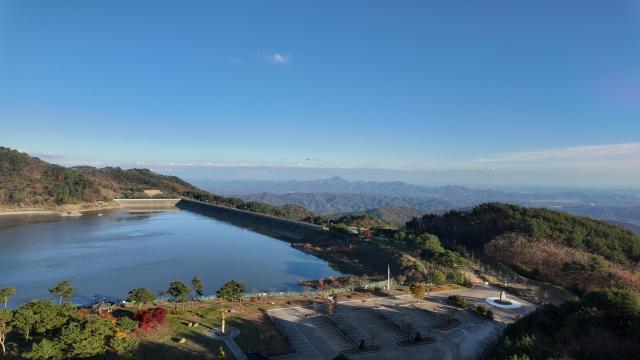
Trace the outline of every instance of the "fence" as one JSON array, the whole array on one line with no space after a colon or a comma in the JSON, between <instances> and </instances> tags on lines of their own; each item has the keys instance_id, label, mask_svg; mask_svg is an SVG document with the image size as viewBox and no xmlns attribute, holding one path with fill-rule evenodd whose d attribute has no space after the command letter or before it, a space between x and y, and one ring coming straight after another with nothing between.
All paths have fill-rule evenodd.
<instances>
[{"instance_id":1,"label":"fence","mask_svg":"<svg viewBox=\"0 0 640 360\"><path fill-rule=\"evenodd\" d=\"M316 297L326 297L334 295L338 293L352 291L360 289L365 289L381 287L380 288L386 287L388 281L384 280L385 281L368 282L364 282L348 286L336 288L332 288L325 290L288 291L251 292L242 294L242 299L257 298L280 297L303 297L307 296ZM199 301L205 301L218 299L216 295L206 295L194 298ZM172 300L170 296L165 295L156 299L155 302L171 302ZM395 280L391 280L391 286L398 284Z\"/></svg>"}]
</instances>

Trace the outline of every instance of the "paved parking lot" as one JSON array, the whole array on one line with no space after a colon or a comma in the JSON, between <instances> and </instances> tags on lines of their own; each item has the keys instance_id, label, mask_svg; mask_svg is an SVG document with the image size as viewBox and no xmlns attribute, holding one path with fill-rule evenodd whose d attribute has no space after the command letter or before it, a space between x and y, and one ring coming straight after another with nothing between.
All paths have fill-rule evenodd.
<instances>
[{"instance_id":1,"label":"paved parking lot","mask_svg":"<svg viewBox=\"0 0 640 360\"><path fill-rule=\"evenodd\" d=\"M497 289L482 285L475 288L432 294L423 301L416 303L411 296L401 296L394 298L377 298L368 300L363 307L359 300L336 303L330 322L323 314L327 314L324 306L287 308L268 311L276 324L289 339L297 354L285 359L331 359L343 351L351 350L364 339L366 346L377 345L381 350L372 353L349 355L353 359L400 359L404 360L423 359L473 359L478 357L486 346L496 340L506 324L534 310L535 306L523 300L517 299L525 305L521 309L507 310L492 308L497 321L490 321L466 311L447 305L446 298L453 293L466 296L470 305L484 304L484 298L498 294ZM410 347L399 346L398 342L407 339L406 330L413 332L419 331L422 337L432 336L436 341L434 343ZM461 321L461 325L449 330L436 330L433 325L442 324L449 314Z\"/></svg>"},{"instance_id":2,"label":"paved parking lot","mask_svg":"<svg viewBox=\"0 0 640 360\"><path fill-rule=\"evenodd\" d=\"M344 338L332 327L331 323L326 320L316 311L310 308L298 307L285 309L273 310L269 312L274 321L278 327L289 339L296 352L295 358L304 359L331 359L341 352L352 348L352 345Z\"/></svg>"}]
</instances>

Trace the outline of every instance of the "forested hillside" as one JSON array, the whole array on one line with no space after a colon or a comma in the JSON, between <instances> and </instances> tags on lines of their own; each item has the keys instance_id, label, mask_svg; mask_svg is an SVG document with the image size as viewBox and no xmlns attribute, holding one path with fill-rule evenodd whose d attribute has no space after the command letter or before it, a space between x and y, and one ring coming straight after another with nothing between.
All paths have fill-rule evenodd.
<instances>
[{"instance_id":1,"label":"forested hillside","mask_svg":"<svg viewBox=\"0 0 640 360\"><path fill-rule=\"evenodd\" d=\"M91 167L84 167L68 168L46 162L15 150L0 147L0 204L5 205L30 206L37 205L56 205L109 200L115 198L138 198L149 197L143 191L148 190L158 190L162 192L158 197L178 197L186 193L196 193L202 191L174 176L166 176L158 174L146 169L132 169L126 170L110 167L99 169Z\"/></svg>"},{"instance_id":2,"label":"forested hillside","mask_svg":"<svg viewBox=\"0 0 640 360\"><path fill-rule=\"evenodd\" d=\"M406 224L408 231L433 233L446 241L457 243L472 249L481 249L489 242L499 236L508 233L517 233L540 239L547 239L559 244L600 255L609 260L622 264L634 264L640 262L640 237L625 229L600 221L546 209L532 208L524 208L519 206L496 203L487 203L475 207L470 211L451 211L441 215L425 215Z\"/></svg>"},{"instance_id":3,"label":"forested hillside","mask_svg":"<svg viewBox=\"0 0 640 360\"><path fill-rule=\"evenodd\" d=\"M87 166L68 168L49 163L15 150L0 147L0 206L15 207L50 206L106 201L116 198L144 198L152 196L144 191L157 190L162 192L152 197L168 198L185 197L267 214L295 219L301 219L314 215L302 207L293 205L275 206L254 202L248 202L241 199L218 196L200 189L174 176L161 175L147 169L123 169L115 167L97 168Z\"/></svg>"},{"instance_id":4,"label":"forested hillside","mask_svg":"<svg viewBox=\"0 0 640 360\"><path fill-rule=\"evenodd\" d=\"M451 211L442 215L426 215L406 223L406 230L412 233L430 233L436 235L449 246L466 249L496 259L531 278L549 281L573 291L578 297L560 306L548 305L508 326L503 338L488 351L486 359L629 359L637 357L640 334L640 302L638 296L640 289L640 277L638 273L640 258L640 237L627 230L599 221L544 209L527 208L496 203L488 203L476 207L469 211Z\"/></svg>"},{"instance_id":5,"label":"forested hillside","mask_svg":"<svg viewBox=\"0 0 640 360\"><path fill-rule=\"evenodd\" d=\"M414 218L422 216L424 212L408 207L392 206L390 207L374 208L361 211L351 212L336 215L338 216L343 215L367 215L375 217L384 222L397 225L403 225Z\"/></svg>"},{"instance_id":6,"label":"forested hillside","mask_svg":"<svg viewBox=\"0 0 640 360\"><path fill-rule=\"evenodd\" d=\"M104 200L106 198L97 182L89 176L74 170L50 164L20 152L6 148L0 146L0 205L30 206L35 205L49 205L71 203L75 202Z\"/></svg>"},{"instance_id":7,"label":"forested hillside","mask_svg":"<svg viewBox=\"0 0 640 360\"><path fill-rule=\"evenodd\" d=\"M640 237L627 230L599 221L570 215L545 209L525 208L517 206L494 203L478 205L470 211L451 211L442 215L426 215L408 222L405 226L409 232L435 234L445 243L452 247L461 246L469 250L482 252L508 265L527 276L552 282L580 293L589 290L613 287L625 287L640 290L640 278L637 273L640 260Z\"/></svg>"},{"instance_id":8,"label":"forested hillside","mask_svg":"<svg viewBox=\"0 0 640 360\"><path fill-rule=\"evenodd\" d=\"M294 204L302 206L317 213L331 215L342 213L365 211L371 209L378 208L399 207L417 209L416 212L437 212L443 209L448 209L455 208L455 205L439 198L421 197L405 197L388 195L366 194L338 193L291 193L285 194L263 193L258 194L240 195L241 198L251 201L257 201L274 205Z\"/></svg>"}]
</instances>

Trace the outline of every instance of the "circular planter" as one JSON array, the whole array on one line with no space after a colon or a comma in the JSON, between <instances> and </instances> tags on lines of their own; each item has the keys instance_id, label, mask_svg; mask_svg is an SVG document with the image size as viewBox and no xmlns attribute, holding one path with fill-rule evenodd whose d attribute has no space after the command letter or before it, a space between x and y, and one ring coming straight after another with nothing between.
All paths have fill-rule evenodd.
<instances>
[{"instance_id":1,"label":"circular planter","mask_svg":"<svg viewBox=\"0 0 640 360\"><path fill-rule=\"evenodd\" d=\"M502 309L516 309L522 307L522 304L517 301L513 300L510 300L510 303L506 304L508 303L501 302L499 297L490 297L485 299L485 303L486 302L491 305Z\"/></svg>"}]
</instances>

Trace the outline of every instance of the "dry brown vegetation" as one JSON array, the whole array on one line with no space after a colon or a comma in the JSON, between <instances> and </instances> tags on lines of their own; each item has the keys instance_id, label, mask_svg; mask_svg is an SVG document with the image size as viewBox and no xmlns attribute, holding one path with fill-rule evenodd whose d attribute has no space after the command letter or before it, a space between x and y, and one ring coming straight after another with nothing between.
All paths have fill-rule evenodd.
<instances>
[{"instance_id":1,"label":"dry brown vegetation","mask_svg":"<svg viewBox=\"0 0 640 360\"><path fill-rule=\"evenodd\" d=\"M601 288L620 287L640 290L640 276L637 269L627 268L607 260L600 256L581 250L568 247L546 239L537 239L523 235L510 233L499 237L486 244L484 249L487 254L510 266L512 266L533 276L549 280L562 286L572 288L579 287L586 290Z\"/></svg>"}]
</instances>

